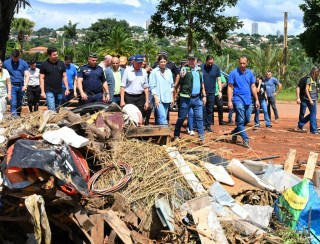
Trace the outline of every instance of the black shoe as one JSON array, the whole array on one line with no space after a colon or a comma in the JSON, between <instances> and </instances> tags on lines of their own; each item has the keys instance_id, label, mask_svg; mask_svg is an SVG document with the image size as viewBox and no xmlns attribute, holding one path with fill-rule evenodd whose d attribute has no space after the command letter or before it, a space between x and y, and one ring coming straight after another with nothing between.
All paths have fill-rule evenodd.
<instances>
[{"instance_id":1,"label":"black shoe","mask_svg":"<svg viewBox=\"0 0 320 244\"><path fill-rule=\"evenodd\" d=\"M226 125L228 123L224 121L220 121L219 124L220 125Z\"/></svg>"},{"instance_id":2,"label":"black shoe","mask_svg":"<svg viewBox=\"0 0 320 244\"><path fill-rule=\"evenodd\" d=\"M269 128L272 128L272 125L268 125L265 127Z\"/></svg>"},{"instance_id":3,"label":"black shoe","mask_svg":"<svg viewBox=\"0 0 320 244\"><path fill-rule=\"evenodd\" d=\"M231 143L236 144L237 142L237 136L236 135L232 135L232 138Z\"/></svg>"},{"instance_id":4,"label":"black shoe","mask_svg":"<svg viewBox=\"0 0 320 244\"><path fill-rule=\"evenodd\" d=\"M213 128L212 130L211 127L206 127L205 131L206 130L209 132L213 132Z\"/></svg>"}]
</instances>

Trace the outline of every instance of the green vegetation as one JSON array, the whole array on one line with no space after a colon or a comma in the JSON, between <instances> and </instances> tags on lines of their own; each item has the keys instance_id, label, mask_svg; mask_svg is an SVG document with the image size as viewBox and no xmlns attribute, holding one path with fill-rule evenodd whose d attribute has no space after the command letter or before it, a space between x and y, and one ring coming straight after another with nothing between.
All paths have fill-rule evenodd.
<instances>
[{"instance_id":1,"label":"green vegetation","mask_svg":"<svg viewBox=\"0 0 320 244\"><path fill-rule=\"evenodd\" d=\"M277 100L280 101L289 101L291 102L296 101L296 91L295 87L293 87L286 89L282 89L277 95Z\"/></svg>"}]
</instances>

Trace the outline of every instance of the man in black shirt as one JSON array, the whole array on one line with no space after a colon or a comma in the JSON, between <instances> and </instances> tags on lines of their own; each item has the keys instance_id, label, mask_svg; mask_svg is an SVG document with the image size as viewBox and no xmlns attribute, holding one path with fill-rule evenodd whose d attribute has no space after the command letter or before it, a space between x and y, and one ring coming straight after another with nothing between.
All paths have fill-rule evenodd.
<instances>
[{"instance_id":1,"label":"man in black shirt","mask_svg":"<svg viewBox=\"0 0 320 244\"><path fill-rule=\"evenodd\" d=\"M307 104L305 96L306 92L305 91L308 77L309 79L310 77L310 75L306 75L308 76L305 76L300 79L298 84L296 88L297 104L300 104L299 115L299 121L301 121L304 117L306 112ZM305 128L301 128L301 130L298 128L301 132L306 132L306 130Z\"/></svg>"},{"instance_id":2,"label":"man in black shirt","mask_svg":"<svg viewBox=\"0 0 320 244\"><path fill-rule=\"evenodd\" d=\"M256 80L256 84L255 82L258 98L260 104L260 108L262 109L264 114L264 118L265 124L267 128L271 128L272 126L270 120L270 119L267 108L267 103L266 86L265 82L262 77L257 77ZM255 117L254 119L255 127L260 127L260 123L259 118L260 110L258 107L255 112Z\"/></svg>"},{"instance_id":3,"label":"man in black shirt","mask_svg":"<svg viewBox=\"0 0 320 244\"><path fill-rule=\"evenodd\" d=\"M58 59L57 49L53 47L50 47L46 50L49 57L40 67L40 79L41 97L46 98L47 106L49 110L56 111L59 107L61 103L62 97L62 85L61 81L63 80L66 88L65 95L69 95L68 81L67 80L66 71L64 62Z\"/></svg>"}]
</instances>

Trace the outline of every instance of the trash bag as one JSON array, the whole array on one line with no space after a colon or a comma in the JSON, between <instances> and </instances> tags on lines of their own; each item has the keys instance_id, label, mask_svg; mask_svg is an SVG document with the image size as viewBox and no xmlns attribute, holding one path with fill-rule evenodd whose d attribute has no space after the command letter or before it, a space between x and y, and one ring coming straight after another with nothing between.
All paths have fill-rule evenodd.
<instances>
[{"instance_id":1,"label":"trash bag","mask_svg":"<svg viewBox=\"0 0 320 244\"><path fill-rule=\"evenodd\" d=\"M30 185L26 176L30 170L35 171L40 169L54 176L58 179L57 184L60 187L67 193L74 194L78 192L83 195L88 195L88 189L87 182L90 176L88 166L81 154L67 145L53 145L43 142L45 141L25 140L18 140L15 144L9 147L7 155L1 165L1 169L3 173L4 184L11 189L21 189Z\"/></svg>"},{"instance_id":2,"label":"trash bag","mask_svg":"<svg viewBox=\"0 0 320 244\"><path fill-rule=\"evenodd\" d=\"M320 227L319 223L320 215L320 198L315 189L313 182L309 179L306 178L298 184L292 187L287 189L275 202L274 210L278 220L288 226L292 229L309 233L308 226L310 226L310 230L312 243L320 243Z\"/></svg>"}]
</instances>

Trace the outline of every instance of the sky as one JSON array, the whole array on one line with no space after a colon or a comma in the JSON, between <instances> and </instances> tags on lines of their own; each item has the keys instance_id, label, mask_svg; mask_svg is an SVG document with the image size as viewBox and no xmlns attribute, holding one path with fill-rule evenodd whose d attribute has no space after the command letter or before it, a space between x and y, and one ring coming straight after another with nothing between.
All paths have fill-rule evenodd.
<instances>
[{"instance_id":1,"label":"sky","mask_svg":"<svg viewBox=\"0 0 320 244\"><path fill-rule=\"evenodd\" d=\"M36 24L34 29L37 30L43 27L56 29L67 24L70 19L72 23L78 23L78 28L86 28L99 19L108 18L124 19L131 25L146 27L146 22L155 11L159 0L28 0L31 4L32 8L28 8L19 11L16 17L24 17L33 20ZM283 34L283 28L284 12L288 12L288 35L298 35L304 31L303 22L302 23L303 13L299 7L303 0L249 0L239 0L236 6L225 10L224 15L231 16L238 16L239 20L243 21L244 25L242 29L236 31L240 33L251 34L251 27L253 22L258 22L258 33L261 35L276 34L278 30Z\"/></svg>"}]
</instances>

